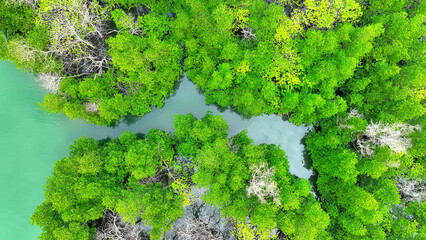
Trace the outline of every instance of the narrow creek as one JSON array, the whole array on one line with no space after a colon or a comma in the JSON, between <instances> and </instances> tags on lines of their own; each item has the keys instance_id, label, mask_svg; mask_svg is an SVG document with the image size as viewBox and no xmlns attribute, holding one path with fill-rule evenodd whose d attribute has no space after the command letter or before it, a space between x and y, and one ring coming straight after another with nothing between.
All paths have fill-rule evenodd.
<instances>
[{"instance_id":1,"label":"narrow creek","mask_svg":"<svg viewBox=\"0 0 426 240\"><path fill-rule=\"evenodd\" d=\"M104 127L88 124L81 120L71 120L62 115L48 115L37 107L37 102L41 102L45 93L38 85L31 74L25 73L18 70L9 62L0 62L0 210L0 239L36 239L40 232L40 228L29 225L29 218L37 205L41 203L43 199L42 191L43 185L53 169L54 162L68 155L68 145L78 138L84 135L98 139L118 137L123 131L131 131L139 133L146 133L151 127L173 132L173 118L176 113L184 114L191 113L199 119L209 111L215 114L222 114L230 126L229 134L234 135L246 129L249 137L253 139L255 144L263 143L280 145L287 155L289 160L291 173L302 178L309 178L312 172L304 167L303 154L304 147L300 142L308 130L307 126L297 126L277 116L269 115L254 117L247 119L228 109L220 112L217 107L212 105L206 105L204 96L198 91L193 83L184 77L174 95L165 100L164 107L160 109L156 108L142 118L128 118L122 121L115 127Z\"/></svg>"}]
</instances>

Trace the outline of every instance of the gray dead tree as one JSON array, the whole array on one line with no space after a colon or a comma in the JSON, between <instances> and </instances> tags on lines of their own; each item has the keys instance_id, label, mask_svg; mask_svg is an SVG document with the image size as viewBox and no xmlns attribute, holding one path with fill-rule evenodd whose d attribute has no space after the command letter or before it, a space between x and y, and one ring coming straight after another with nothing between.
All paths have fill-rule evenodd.
<instances>
[{"instance_id":1,"label":"gray dead tree","mask_svg":"<svg viewBox=\"0 0 426 240\"><path fill-rule=\"evenodd\" d=\"M177 220L173 225L172 229L166 233L165 240L214 240L235 239L232 235L232 227L226 220L222 218L218 209L214 206L206 204L205 202L201 200L201 196L208 190L204 188L200 189L192 188L192 195L191 204L185 208L185 215Z\"/></svg>"},{"instance_id":2,"label":"gray dead tree","mask_svg":"<svg viewBox=\"0 0 426 240\"><path fill-rule=\"evenodd\" d=\"M97 113L98 111L98 104L93 102L89 102L84 105L85 107L86 112L93 113Z\"/></svg>"},{"instance_id":3,"label":"gray dead tree","mask_svg":"<svg viewBox=\"0 0 426 240\"><path fill-rule=\"evenodd\" d=\"M253 29L249 27L247 27L244 25L243 24L243 29L241 30L241 34L242 33L245 40L257 40L257 38L255 34L253 33Z\"/></svg>"},{"instance_id":4,"label":"gray dead tree","mask_svg":"<svg viewBox=\"0 0 426 240\"><path fill-rule=\"evenodd\" d=\"M41 72L48 72L52 70L57 64L54 59L51 52L47 51L43 51L33 47L28 43L26 39L22 38L16 38L8 40L8 51L21 65L26 66L32 66L38 62L42 62L44 64L41 68Z\"/></svg>"},{"instance_id":5,"label":"gray dead tree","mask_svg":"<svg viewBox=\"0 0 426 240\"><path fill-rule=\"evenodd\" d=\"M60 83L63 78L58 75L54 73L42 73L37 76L36 81L39 82L42 87L50 93L55 94L58 92Z\"/></svg>"},{"instance_id":6,"label":"gray dead tree","mask_svg":"<svg viewBox=\"0 0 426 240\"><path fill-rule=\"evenodd\" d=\"M126 13L128 14L123 13L123 15L122 15L116 19L115 20L117 25L120 30L121 28L128 31L129 33L140 36L143 31L139 26L138 23L137 18L138 20L138 16L133 16L132 13Z\"/></svg>"},{"instance_id":7,"label":"gray dead tree","mask_svg":"<svg viewBox=\"0 0 426 240\"><path fill-rule=\"evenodd\" d=\"M404 200L405 203L413 202L415 201L419 202L423 202L426 201L426 182L424 181L418 181L414 179L403 178L403 177L398 176L397 181L397 185L400 194Z\"/></svg>"},{"instance_id":8,"label":"gray dead tree","mask_svg":"<svg viewBox=\"0 0 426 240\"><path fill-rule=\"evenodd\" d=\"M388 146L393 152L398 153L406 153L407 149L411 147L411 139L406 137L411 133L416 130L420 131L422 126L418 125L414 126L404 123L396 123L390 124L379 122L377 123L371 122L366 128L362 135L357 140L357 145L360 152L363 157L369 157L373 155L375 146Z\"/></svg>"},{"instance_id":9,"label":"gray dead tree","mask_svg":"<svg viewBox=\"0 0 426 240\"><path fill-rule=\"evenodd\" d=\"M350 129L354 127L355 126L349 125L348 126L347 121L352 118L364 118L363 114L357 113L359 112L355 109L351 109L351 111L349 113L347 118L346 119L338 118L337 120L337 124L339 128L343 130L343 129L348 128Z\"/></svg>"},{"instance_id":10,"label":"gray dead tree","mask_svg":"<svg viewBox=\"0 0 426 240\"><path fill-rule=\"evenodd\" d=\"M117 213L111 210L105 210L104 215L99 226L96 229L95 240L111 240L109 239L117 240L142 240L142 229L139 224L133 225L124 221L122 217Z\"/></svg>"},{"instance_id":11,"label":"gray dead tree","mask_svg":"<svg viewBox=\"0 0 426 240\"><path fill-rule=\"evenodd\" d=\"M411 147L411 139L407 136L416 131L421 131L422 129L420 125L413 126L409 124L405 123L396 123L390 124L381 122L375 123L371 121L366 127L365 131L361 132L357 134L356 144L357 150L361 153L362 157L369 157L373 156L375 147L378 146L388 146L392 152L399 153L406 153L407 149ZM354 109L352 109L346 119L338 119L337 124L341 130L346 128L350 129L354 127L346 123L350 118L361 118L365 117Z\"/></svg>"},{"instance_id":12,"label":"gray dead tree","mask_svg":"<svg viewBox=\"0 0 426 240\"><path fill-rule=\"evenodd\" d=\"M281 205L281 201L279 193L279 189L276 183L273 179L274 175L274 168L269 166L263 162L256 166L252 166L251 169L253 171L249 186L247 188L247 196L253 195L257 196L261 203L266 203L268 198L271 197L277 205Z\"/></svg>"},{"instance_id":13,"label":"gray dead tree","mask_svg":"<svg viewBox=\"0 0 426 240\"><path fill-rule=\"evenodd\" d=\"M76 0L69 0L67 1L56 1L49 8L50 10L42 13L42 18L49 27L51 34L49 51L59 57L64 64L64 69L66 73L71 75L82 74L90 74L94 73L99 76L102 74L103 70L107 68L111 59L107 54L104 40L106 33L106 18L107 14L106 10L99 6L98 1Z\"/></svg>"}]
</instances>

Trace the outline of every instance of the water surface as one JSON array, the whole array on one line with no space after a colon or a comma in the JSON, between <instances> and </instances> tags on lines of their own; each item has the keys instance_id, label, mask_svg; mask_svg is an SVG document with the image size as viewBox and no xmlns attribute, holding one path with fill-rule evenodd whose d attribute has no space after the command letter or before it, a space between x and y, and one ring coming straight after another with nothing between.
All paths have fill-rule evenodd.
<instances>
[{"instance_id":1,"label":"water surface","mask_svg":"<svg viewBox=\"0 0 426 240\"><path fill-rule=\"evenodd\" d=\"M309 178L311 171L303 167L302 145L300 141L308 129L306 126L299 127L283 120L278 116L262 116L246 119L232 111L228 110L221 112L214 106L207 106L203 95L198 92L194 84L184 77L174 95L166 100L163 108L159 109L155 108L143 118L136 118L129 121L122 121L117 127L111 128L88 124L81 120L71 120L62 115L48 115L37 107L37 102L41 102L45 93L37 84L32 75L18 71L10 62L0 62L0 210L0 239L11 240L33 240L40 234L40 228L29 225L29 218L37 205L43 202L42 187L52 170L54 162L68 155L68 146L78 138L84 135L98 139L118 137L123 131L129 131L145 133L152 128L173 131L173 116L178 113L182 114L191 113L198 118L204 116L206 112L210 111L214 114L222 114L230 126L229 133L234 135L247 128L249 137L253 139L255 144L267 143L280 145L287 154L290 164L290 171L297 176L304 178Z\"/></svg>"}]
</instances>

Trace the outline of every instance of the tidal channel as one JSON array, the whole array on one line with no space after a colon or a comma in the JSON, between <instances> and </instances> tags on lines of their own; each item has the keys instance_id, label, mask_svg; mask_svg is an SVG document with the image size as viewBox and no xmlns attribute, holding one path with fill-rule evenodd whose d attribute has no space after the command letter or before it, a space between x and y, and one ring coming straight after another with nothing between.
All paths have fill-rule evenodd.
<instances>
[{"instance_id":1,"label":"tidal channel","mask_svg":"<svg viewBox=\"0 0 426 240\"><path fill-rule=\"evenodd\" d=\"M141 118L128 118L122 121L115 127L102 127L87 123L81 120L71 120L63 115L49 115L38 108L37 103L41 101L46 93L36 82L33 75L19 71L9 62L0 62L0 201L0 239L15 239L30 240L35 239L42 232L38 227L29 225L30 217L36 206L42 202L44 198L42 193L43 185L53 169L53 163L68 155L68 146L83 135L97 139L112 138L118 137L123 131L132 131L138 133L145 133L152 128L173 131L173 118L176 113L184 114L191 113L199 119L209 111L213 114L222 114L230 126L229 134L234 135L244 130L248 130L248 136L253 139L255 144L263 143L280 145L287 155L289 160L291 173L302 178L309 178L312 172L304 167L303 154L304 147L300 142L309 129L305 126L297 126L275 115L265 115L247 119L228 109L222 112L215 105L206 105L204 96L186 76L182 78L179 87L172 96L165 100L164 108L153 108L152 112Z\"/></svg>"}]
</instances>

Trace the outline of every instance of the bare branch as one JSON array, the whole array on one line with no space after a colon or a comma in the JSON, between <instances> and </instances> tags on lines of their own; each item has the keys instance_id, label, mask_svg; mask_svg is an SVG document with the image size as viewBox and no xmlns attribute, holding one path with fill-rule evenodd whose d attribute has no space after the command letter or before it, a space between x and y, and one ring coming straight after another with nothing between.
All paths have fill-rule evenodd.
<instances>
[{"instance_id":1,"label":"bare branch","mask_svg":"<svg viewBox=\"0 0 426 240\"><path fill-rule=\"evenodd\" d=\"M39 50L31 46L25 39L21 38L16 38L9 41L8 49L11 54L24 66L31 66L39 62L43 63L42 67L40 71L42 72L51 71L55 67L56 63L53 58L51 52Z\"/></svg>"},{"instance_id":2,"label":"bare branch","mask_svg":"<svg viewBox=\"0 0 426 240\"><path fill-rule=\"evenodd\" d=\"M357 144L360 152L363 157L367 156L369 157L373 155L375 146L388 146L393 152L398 153L406 153L406 150L411 147L411 140L405 136L407 136L416 130L420 131L422 126L418 125L414 126L407 124L396 123L392 124L382 123L383 122L375 123L371 122L367 127L365 131L361 137L357 139Z\"/></svg>"},{"instance_id":3,"label":"bare branch","mask_svg":"<svg viewBox=\"0 0 426 240\"><path fill-rule=\"evenodd\" d=\"M96 113L98 112L98 108L97 103L90 102L85 104L85 108L86 112L92 113Z\"/></svg>"},{"instance_id":4,"label":"bare branch","mask_svg":"<svg viewBox=\"0 0 426 240\"><path fill-rule=\"evenodd\" d=\"M257 37L252 33L253 29L249 27L247 27L243 25L243 29L241 31L242 35L243 33L244 39L248 40L252 39L257 40Z\"/></svg>"},{"instance_id":5,"label":"bare branch","mask_svg":"<svg viewBox=\"0 0 426 240\"><path fill-rule=\"evenodd\" d=\"M37 76L36 81L40 83L42 87L48 91L49 93L56 94L58 91L61 80L62 82L63 77L61 77L54 73L42 73Z\"/></svg>"},{"instance_id":6,"label":"bare branch","mask_svg":"<svg viewBox=\"0 0 426 240\"><path fill-rule=\"evenodd\" d=\"M105 17L107 13L104 9L100 7L97 1L75 0L69 0L62 2L55 2L50 11L42 13L43 19L49 26L51 34L50 45L49 50L60 58L64 65L64 70L69 74L77 74L81 73L88 74L95 73L99 76L102 74L103 70L107 68L111 58L107 55L104 40L104 35L106 34Z\"/></svg>"},{"instance_id":7,"label":"bare branch","mask_svg":"<svg viewBox=\"0 0 426 240\"><path fill-rule=\"evenodd\" d=\"M407 179L400 177L398 177L397 186L402 197L406 203L411 202L417 201L418 202L422 202L426 201L426 182L422 181L417 181L413 179Z\"/></svg>"},{"instance_id":8,"label":"bare branch","mask_svg":"<svg viewBox=\"0 0 426 240\"><path fill-rule=\"evenodd\" d=\"M173 227L166 235L165 239L182 240L205 240L209 239L216 240L228 239L232 240L235 239L232 235L232 225L222 217L219 211L215 206L206 204L201 198L208 190L205 188L198 189L193 187L192 192L191 204L185 208L185 215L177 220L173 225Z\"/></svg>"},{"instance_id":9,"label":"bare branch","mask_svg":"<svg viewBox=\"0 0 426 240\"><path fill-rule=\"evenodd\" d=\"M118 240L141 240L141 233L143 229L138 225L133 225L124 221L122 217L117 213L116 213L111 210L105 210L103 218L100 220L102 221L99 227L96 228L96 232L95 237L96 240L107 240L111 239Z\"/></svg>"},{"instance_id":10,"label":"bare branch","mask_svg":"<svg viewBox=\"0 0 426 240\"><path fill-rule=\"evenodd\" d=\"M351 110L347 118L343 120L340 118L337 119L337 124L340 129L350 128L348 129L350 129L354 127L354 126L346 124L349 119L354 118L364 118L363 114L357 113L359 112L355 109L351 109Z\"/></svg>"},{"instance_id":11,"label":"bare branch","mask_svg":"<svg viewBox=\"0 0 426 240\"><path fill-rule=\"evenodd\" d=\"M276 183L273 179L274 173L274 167L268 168L267 164L262 162L259 166L252 166L251 168L253 172L252 177L250 184L247 189L247 195L254 195L258 197L261 203L266 203L268 198L272 197L274 201L278 206L282 203L280 201L279 190Z\"/></svg>"}]
</instances>

